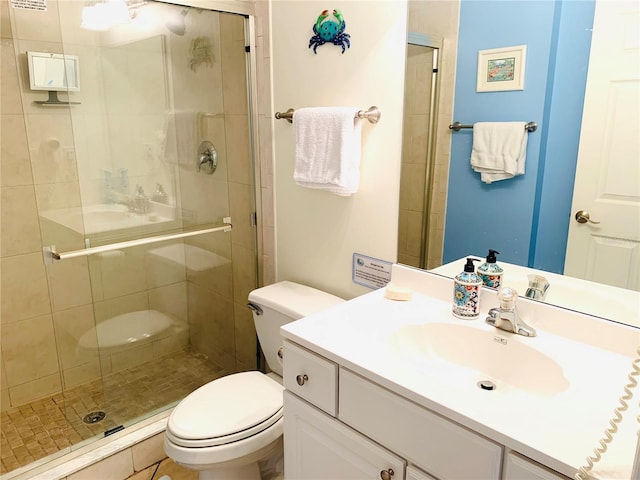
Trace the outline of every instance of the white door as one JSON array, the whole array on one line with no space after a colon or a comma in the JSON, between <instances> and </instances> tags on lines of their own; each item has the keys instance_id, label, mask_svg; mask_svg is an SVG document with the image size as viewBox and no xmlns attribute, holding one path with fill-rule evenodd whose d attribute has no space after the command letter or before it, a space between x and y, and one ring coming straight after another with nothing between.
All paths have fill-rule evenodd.
<instances>
[{"instance_id":1,"label":"white door","mask_svg":"<svg viewBox=\"0 0 640 480\"><path fill-rule=\"evenodd\" d=\"M285 479L306 480L330 480L404 479L406 465L404 461L358 433L288 392L284 391L284 437Z\"/></svg>"},{"instance_id":2,"label":"white door","mask_svg":"<svg viewBox=\"0 0 640 480\"><path fill-rule=\"evenodd\" d=\"M640 8L637 1L608 1L598 0L596 6L583 118L564 273L567 275L640 291L640 61ZM585 212L581 223L575 218L580 211Z\"/></svg>"}]
</instances>

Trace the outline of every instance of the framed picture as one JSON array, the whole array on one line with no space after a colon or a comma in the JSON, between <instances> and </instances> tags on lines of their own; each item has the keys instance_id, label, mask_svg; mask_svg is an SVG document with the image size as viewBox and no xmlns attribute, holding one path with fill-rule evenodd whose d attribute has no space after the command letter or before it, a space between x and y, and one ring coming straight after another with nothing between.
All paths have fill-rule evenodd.
<instances>
[{"instance_id":1,"label":"framed picture","mask_svg":"<svg viewBox=\"0 0 640 480\"><path fill-rule=\"evenodd\" d=\"M478 53L477 92L488 92L518 90L524 90L524 86L526 55L526 44L517 46L485 50L480 50Z\"/></svg>"}]
</instances>

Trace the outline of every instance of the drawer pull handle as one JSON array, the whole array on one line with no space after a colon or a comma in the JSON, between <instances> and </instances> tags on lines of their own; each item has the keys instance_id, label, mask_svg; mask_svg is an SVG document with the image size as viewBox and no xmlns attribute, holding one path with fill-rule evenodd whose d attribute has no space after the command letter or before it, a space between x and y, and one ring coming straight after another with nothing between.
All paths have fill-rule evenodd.
<instances>
[{"instance_id":1,"label":"drawer pull handle","mask_svg":"<svg viewBox=\"0 0 640 480\"><path fill-rule=\"evenodd\" d=\"M391 480L392 476L393 478L394 473L393 469L389 469L387 470L383 470L380 472L380 476L382 480Z\"/></svg>"},{"instance_id":2,"label":"drawer pull handle","mask_svg":"<svg viewBox=\"0 0 640 480\"><path fill-rule=\"evenodd\" d=\"M308 377L305 373L304 375L297 375L296 379L297 383L299 386L303 386L308 379Z\"/></svg>"}]
</instances>

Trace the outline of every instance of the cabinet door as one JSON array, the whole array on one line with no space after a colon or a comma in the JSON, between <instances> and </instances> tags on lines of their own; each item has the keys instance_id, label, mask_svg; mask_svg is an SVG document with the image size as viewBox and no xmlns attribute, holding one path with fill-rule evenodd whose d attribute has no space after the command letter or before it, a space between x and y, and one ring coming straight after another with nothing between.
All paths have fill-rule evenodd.
<instances>
[{"instance_id":1,"label":"cabinet door","mask_svg":"<svg viewBox=\"0 0 640 480\"><path fill-rule=\"evenodd\" d=\"M505 464L505 470L503 480L569 480L568 478L554 471L540 465L517 454L510 452L507 456Z\"/></svg>"},{"instance_id":2,"label":"cabinet door","mask_svg":"<svg viewBox=\"0 0 640 480\"><path fill-rule=\"evenodd\" d=\"M404 478L406 464L403 460L336 420L330 417L289 392L284 391L284 425L285 479L306 480L366 480L386 478L400 480Z\"/></svg>"},{"instance_id":3,"label":"cabinet door","mask_svg":"<svg viewBox=\"0 0 640 480\"><path fill-rule=\"evenodd\" d=\"M356 430L403 456L406 460L442 480L499 480L502 462L502 446L408 400L387 390L357 374L341 367L339 382L339 419Z\"/></svg>"},{"instance_id":4,"label":"cabinet door","mask_svg":"<svg viewBox=\"0 0 640 480\"><path fill-rule=\"evenodd\" d=\"M421 470L417 468L412 465L408 465L406 473L407 473L406 478L408 480L436 480L435 478L427 474Z\"/></svg>"}]
</instances>

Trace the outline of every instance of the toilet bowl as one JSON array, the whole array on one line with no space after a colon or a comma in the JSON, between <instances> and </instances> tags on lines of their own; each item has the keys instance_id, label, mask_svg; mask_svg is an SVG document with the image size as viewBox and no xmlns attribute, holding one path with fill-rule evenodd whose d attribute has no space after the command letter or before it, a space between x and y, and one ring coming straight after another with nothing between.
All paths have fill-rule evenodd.
<instances>
[{"instance_id":1,"label":"toilet bowl","mask_svg":"<svg viewBox=\"0 0 640 480\"><path fill-rule=\"evenodd\" d=\"M249 306L252 310L259 341L265 355L266 362L272 372L268 374L256 371L242 372L222 377L202 386L187 396L176 406L168 419L164 445L166 454L177 463L187 468L198 470L200 480L228 479L239 480L261 480L260 464L270 459L272 463L282 456L283 409L282 394L282 368L278 354L280 343L279 329L282 325L345 301L344 300L316 289L291 282L280 282L252 291L249 295Z\"/></svg>"}]
</instances>

